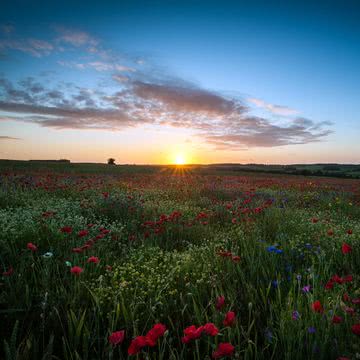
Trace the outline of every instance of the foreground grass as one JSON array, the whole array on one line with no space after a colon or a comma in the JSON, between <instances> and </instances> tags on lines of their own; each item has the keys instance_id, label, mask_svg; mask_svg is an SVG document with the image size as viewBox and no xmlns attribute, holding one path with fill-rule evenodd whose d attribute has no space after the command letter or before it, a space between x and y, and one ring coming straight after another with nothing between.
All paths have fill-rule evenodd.
<instances>
[{"instance_id":1,"label":"foreground grass","mask_svg":"<svg viewBox=\"0 0 360 360\"><path fill-rule=\"evenodd\" d=\"M342 357L355 358L360 351L358 326L360 322L359 251L360 230L359 181L255 176L220 176L161 173L103 174L85 175L50 172L30 174L19 171L2 175L0 184L0 261L2 276L0 282L1 359L124 359L128 357L159 359L198 359L231 357L245 359L335 359ZM133 347L156 323L166 327L143 346ZM185 329L192 325L198 327L212 323L215 328L206 327L197 334ZM225 352L216 352L220 343L231 343ZM223 322L230 311L236 318Z\"/></svg>"}]
</instances>

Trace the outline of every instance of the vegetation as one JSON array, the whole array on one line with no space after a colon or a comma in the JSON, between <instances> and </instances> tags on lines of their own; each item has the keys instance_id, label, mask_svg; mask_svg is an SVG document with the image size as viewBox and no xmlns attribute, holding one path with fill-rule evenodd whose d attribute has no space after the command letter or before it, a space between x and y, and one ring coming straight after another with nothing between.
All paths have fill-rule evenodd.
<instances>
[{"instance_id":1,"label":"vegetation","mask_svg":"<svg viewBox=\"0 0 360 360\"><path fill-rule=\"evenodd\" d=\"M221 358L254 359L354 359L360 352L360 193L359 180L319 178L219 171L215 169L163 167L60 164L29 164L13 163L2 168L0 179L0 329L1 359L200 359Z\"/></svg>"}]
</instances>

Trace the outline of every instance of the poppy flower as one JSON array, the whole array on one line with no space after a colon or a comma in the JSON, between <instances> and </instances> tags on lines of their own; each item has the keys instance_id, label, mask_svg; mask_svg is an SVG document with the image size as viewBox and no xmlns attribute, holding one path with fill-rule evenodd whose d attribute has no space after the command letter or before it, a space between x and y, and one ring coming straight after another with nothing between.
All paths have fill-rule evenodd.
<instances>
[{"instance_id":1,"label":"poppy flower","mask_svg":"<svg viewBox=\"0 0 360 360\"><path fill-rule=\"evenodd\" d=\"M334 285L334 282L331 280L330 280L326 283L325 288L326 290L330 290L333 289Z\"/></svg>"},{"instance_id":2,"label":"poppy flower","mask_svg":"<svg viewBox=\"0 0 360 360\"><path fill-rule=\"evenodd\" d=\"M121 331L116 331L111 334L108 338L109 343L115 346L122 343L124 341L125 335L125 330L119 330Z\"/></svg>"},{"instance_id":3,"label":"poppy flower","mask_svg":"<svg viewBox=\"0 0 360 360\"><path fill-rule=\"evenodd\" d=\"M338 324L343 322L343 318L340 316L334 315L332 319L332 323L334 324Z\"/></svg>"},{"instance_id":4,"label":"poppy flower","mask_svg":"<svg viewBox=\"0 0 360 360\"><path fill-rule=\"evenodd\" d=\"M234 346L229 343L221 343L217 346L219 347L212 353L212 357L215 359L218 359L224 357L229 357L233 355L235 349Z\"/></svg>"},{"instance_id":5,"label":"poppy flower","mask_svg":"<svg viewBox=\"0 0 360 360\"><path fill-rule=\"evenodd\" d=\"M360 323L356 324L351 327L351 329L353 333L354 334L360 336Z\"/></svg>"},{"instance_id":6,"label":"poppy flower","mask_svg":"<svg viewBox=\"0 0 360 360\"><path fill-rule=\"evenodd\" d=\"M342 283L346 283L351 282L353 281L353 277L352 275L348 275L342 278Z\"/></svg>"},{"instance_id":7,"label":"poppy flower","mask_svg":"<svg viewBox=\"0 0 360 360\"><path fill-rule=\"evenodd\" d=\"M320 301L318 300L316 300L311 306L313 311L318 313L322 313L323 311L324 310L322 305Z\"/></svg>"},{"instance_id":8,"label":"poppy flower","mask_svg":"<svg viewBox=\"0 0 360 360\"><path fill-rule=\"evenodd\" d=\"M320 220L318 218L312 218L312 223L316 223Z\"/></svg>"},{"instance_id":9,"label":"poppy flower","mask_svg":"<svg viewBox=\"0 0 360 360\"><path fill-rule=\"evenodd\" d=\"M192 325L184 329L184 334L185 336L181 339L183 343L187 344L190 340L194 340L200 338L204 328L205 327L201 326L198 328L197 329L195 325Z\"/></svg>"},{"instance_id":10,"label":"poppy flower","mask_svg":"<svg viewBox=\"0 0 360 360\"><path fill-rule=\"evenodd\" d=\"M353 304L355 304L359 305L360 303L360 298L356 298L351 300Z\"/></svg>"},{"instance_id":11,"label":"poppy flower","mask_svg":"<svg viewBox=\"0 0 360 360\"><path fill-rule=\"evenodd\" d=\"M12 275L14 271L12 266L10 266L8 270L3 272L2 275L5 276L10 276Z\"/></svg>"},{"instance_id":12,"label":"poppy flower","mask_svg":"<svg viewBox=\"0 0 360 360\"><path fill-rule=\"evenodd\" d=\"M352 252L352 248L349 244L345 243L342 246L342 252L343 254L347 254Z\"/></svg>"},{"instance_id":13,"label":"poppy flower","mask_svg":"<svg viewBox=\"0 0 360 360\"><path fill-rule=\"evenodd\" d=\"M231 311L230 311L226 313L225 318L223 322L224 326L228 326L229 327L235 324L236 319L236 315L235 312Z\"/></svg>"},{"instance_id":14,"label":"poppy flower","mask_svg":"<svg viewBox=\"0 0 360 360\"><path fill-rule=\"evenodd\" d=\"M350 301L351 300L348 294L346 293L344 293L343 297L343 301Z\"/></svg>"},{"instance_id":15,"label":"poppy flower","mask_svg":"<svg viewBox=\"0 0 360 360\"><path fill-rule=\"evenodd\" d=\"M59 230L63 233L71 233L72 231L72 227L68 226L65 226L63 227Z\"/></svg>"},{"instance_id":16,"label":"poppy flower","mask_svg":"<svg viewBox=\"0 0 360 360\"><path fill-rule=\"evenodd\" d=\"M155 346L159 338L163 336L166 330L166 326L160 323L156 324L155 324L151 330L149 330L145 337L146 339L147 345L152 347Z\"/></svg>"},{"instance_id":17,"label":"poppy flower","mask_svg":"<svg viewBox=\"0 0 360 360\"><path fill-rule=\"evenodd\" d=\"M147 344L145 336L138 336L134 339L133 339L128 349L128 354L131 355L135 355L139 353L143 347L145 347Z\"/></svg>"},{"instance_id":18,"label":"poppy flower","mask_svg":"<svg viewBox=\"0 0 360 360\"><path fill-rule=\"evenodd\" d=\"M87 230L82 230L80 231L79 231L77 235L79 236L77 237L83 237L89 234L89 231Z\"/></svg>"},{"instance_id":19,"label":"poppy flower","mask_svg":"<svg viewBox=\"0 0 360 360\"><path fill-rule=\"evenodd\" d=\"M351 315L354 315L355 313L355 309L351 307L345 306L344 311L345 309L345 312Z\"/></svg>"},{"instance_id":20,"label":"poppy flower","mask_svg":"<svg viewBox=\"0 0 360 360\"><path fill-rule=\"evenodd\" d=\"M236 263L240 262L241 259L240 256L232 256L232 260L235 264Z\"/></svg>"},{"instance_id":21,"label":"poppy flower","mask_svg":"<svg viewBox=\"0 0 360 360\"><path fill-rule=\"evenodd\" d=\"M203 330L206 334L210 336L214 336L218 335L219 331L217 327L212 323L208 323L203 326Z\"/></svg>"},{"instance_id":22,"label":"poppy flower","mask_svg":"<svg viewBox=\"0 0 360 360\"><path fill-rule=\"evenodd\" d=\"M225 297L223 296L219 296L216 300L216 308L217 310L221 310L224 307L225 303Z\"/></svg>"},{"instance_id":23,"label":"poppy flower","mask_svg":"<svg viewBox=\"0 0 360 360\"><path fill-rule=\"evenodd\" d=\"M33 252L36 252L38 249L36 245L30 242L28 243L27 244L27 248Z\"/></svg>"},{"instance_id":24,"label":"poppy flower","mask_svg":"<svg viewBox=\"0 0 360 360\"><path fill-rule=\"evenodd\" d=\"M84 250L81 248L74 248L73 247L72 252L76 253L80 253Z\"/></svg>"},{"instance_id":25,"label":"poppy flower","mask_svg":"<svg viewBox=\"0 0 360 360\"><path fill-rule=\"evenodd\" d=\"M349 235L353 234L353 232L350 228L348 231L347 229L347 234Z\"/></svg>"},{"instance_id":26,"label":"poppy flower","mask_svg":"<svg viewBox=\"0 0 360 360\"><path fill-rule=\"evenodd\" d=\"M78 266L73 266L75 267L72 267L70 271L71 271L71 273L77 276L79 276L83 271L83 269L82 268Z\"/></svg>"},{"instance_id":27,"label":"poppy flower","mask_svg":"<svg viewBox=\"0 0 360 360\"><path fill-rule=\"evenodd\" d=\"M327 233L329 236L333 236L334 235L334 231L330 229L330 230L327 231Z\"/></svg>"},{"instance_id":28,"label":"poppy flower","mask_svg":"<svg viewBox=\"0 0 360 360\"><path fill-rule=\"evenodd\" d=\"M88 258L87 263L94 263L96 264L100 262L98 261L100 261L98 257L92 256Z\"/></svg>"}]
</instances>

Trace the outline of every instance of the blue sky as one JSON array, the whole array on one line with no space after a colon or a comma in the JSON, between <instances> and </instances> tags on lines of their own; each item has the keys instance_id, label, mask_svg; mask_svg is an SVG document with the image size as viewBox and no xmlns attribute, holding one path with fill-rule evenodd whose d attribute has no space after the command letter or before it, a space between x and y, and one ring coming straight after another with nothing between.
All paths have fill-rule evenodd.
<instances>
[{"instance_id":1,"label":"blue sky","mask_svg":"<svg viewBox=\"0 0 360 360\"><path fill-rule=\"evenodd\" d=\"M188 1L54 2L4 1L0 18L0 158L69 158L74 161L103 161L110 155L125 163L169 163L180 153L190 162L258 162L265 163L358 162L360 126L358 106L360 102L360 24L360 3L356 1Z\"/></svg>"}]
</instances>

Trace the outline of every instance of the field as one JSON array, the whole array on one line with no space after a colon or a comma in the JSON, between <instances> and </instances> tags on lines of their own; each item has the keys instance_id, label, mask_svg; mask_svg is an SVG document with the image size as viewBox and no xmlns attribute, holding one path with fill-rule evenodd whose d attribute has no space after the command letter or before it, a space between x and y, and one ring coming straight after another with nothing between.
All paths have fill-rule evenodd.
<instances>
[{"instance_id":1,"label":"field","mask_svg":"<svg viewBox=\"0 0 360 360\"><path fill-rule=\"evenodd\" d=\"M360 180L253 173L204 171L177 167L116 166L36 165L2 164L0 180L0 359L8 359L181 359L356 359L360 352Z\"/></svg>"}]
</instances>

